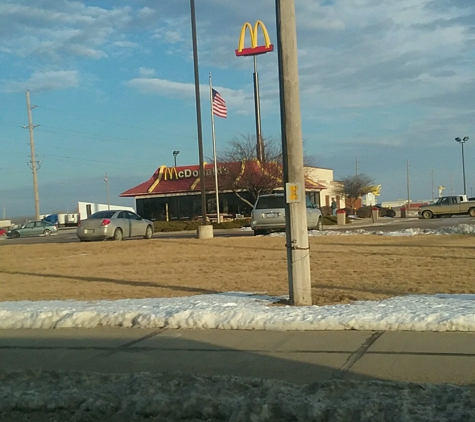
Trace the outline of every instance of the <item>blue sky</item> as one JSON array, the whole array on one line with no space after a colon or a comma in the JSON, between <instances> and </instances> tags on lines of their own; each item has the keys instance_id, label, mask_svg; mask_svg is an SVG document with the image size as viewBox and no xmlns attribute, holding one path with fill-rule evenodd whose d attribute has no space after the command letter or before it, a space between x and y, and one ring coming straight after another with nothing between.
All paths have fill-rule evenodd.
<instances>
[{"instance_id":1,"label":"blue sky","mask_svg":"<svg viewBox=\"0 0 475 422\"><path fill-rule=\"evenodd\" d=\"M30 90L33 118L36 152L41 165L38 174L41 213L74 211L77 201L106 202L105 175L107 171L113 204L130 204L130 200L119 199L118 194L148 179L159 165L173 165L173 150L179 150L177 165L198 164L198 153L189 1L107 1L5 0L0 3L0 218L5 208L7 217L34 214L33 181L28 163L30 153L25 90ZM474 134L475 88L475 3L471 0L296 0L303 139L306 151L319 167L332 168L336 179L355 174L356 167L382 185L380 201L407 198L407 161L409 165L410 197L416 200L432 197L432 186L446 186L445 193L463 193L461 148L453 138L470 136L465 148L467 193L475 195ZM216 119L217 149L226 148L227 142L241 135L255 135L251 58L235 57L241 25L259 19L266 24L273 44L276 40L274 0L241 1L196 0L204 150L205 157L212 156L208 75L211 71L214 85L228 104L228 119ZM258 57L263 135L280 140L277 57L275 52Z\"/></svg>"}]
</instances>

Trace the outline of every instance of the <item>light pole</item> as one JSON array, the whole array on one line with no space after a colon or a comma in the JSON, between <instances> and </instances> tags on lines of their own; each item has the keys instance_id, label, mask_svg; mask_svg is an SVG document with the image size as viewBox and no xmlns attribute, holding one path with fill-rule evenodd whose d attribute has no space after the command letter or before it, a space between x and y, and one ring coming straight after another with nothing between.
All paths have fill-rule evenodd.
<instances>
[{"instance_id":1,"label":"light pole","mask_svg":"<svg viewBox=\"0 0 475 422\"><path fill-rule=\"evenodd\" d=\"M202 222L203 227L207 224L207 206L205 186L205 171L204 158L202 134L201 109L200 98L199 70L196 23L195 0L190 0L191 22L193 53L194 76L195 84L195 95L196 107L197 127L199 160L200 171L201 189L201 200Z\"/></svg>"},{"instance_id":2,"label":"light pole","mask_svg":"<svg viewBox=\"0 0 475 422\"><path fill-rule=\"evenodd\" d=\"M465 196L466 194L466 183L465 172L464 153L464 143L466 143L469 139L468 135L467 137L466 135L463 139L459 138L460 137L455 138L455 141L461 144L462 148L462 156L463 176L463 182L464 190L463 192Z\"/></svg>"},{"instance_id":3,"label":"light pole","mask_svg":"<svg viewBox=\"0 0 475 422\"><path fill-rule=\"evenodd\" d=\"M174 152L173 150L174 162L174 166L176 169L177 163L177 155L181 152L176 150Z\"/></svg>"},{"instance_id":4,"label":"light pole","mask_svg":"<svg viewBox=\"0 0 475 422\"><path fill-rule=\"evenodd\" d=\"M106 185L107 200L108 210L110 210L110 198L109 185L109 181L107 172L106 171L106 175L104 179L103 180L105 181Z\"/></svg>"}]
</instances>

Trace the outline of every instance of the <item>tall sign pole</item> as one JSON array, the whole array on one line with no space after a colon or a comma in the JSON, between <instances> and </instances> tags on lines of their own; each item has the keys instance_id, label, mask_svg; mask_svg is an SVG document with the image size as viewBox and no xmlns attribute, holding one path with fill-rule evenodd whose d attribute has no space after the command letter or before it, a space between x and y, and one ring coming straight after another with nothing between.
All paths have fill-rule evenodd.
<instances>
[{"instance_id":1,"label":"tall sign pole","mask_svg":"<svg viewBox=\"0 0 475 422\"><path fill-rule=\"evenodd\" d=\"M260 96L259 89L259 82L257 68L257 60L256 56L262 54L273 51L273 46L270 42L270 39L266 28L262 21L257 20L253 28L249 22L247 22L243 25L241 30L238 48L235 52L236 56L253 56L254 60L254 71L253 75L254 89L255 115L256 123L256 156L259 162L264 162L264 148L261 130ZM258 44L258 34L259 26L262 30L265 44L260 46ZM248 30L250 34L251 46L246 48L245 45L245 37Z\"/></svg>"},{"instance_id":2,"label":"tall sign pole","mask_svg":"<svg viewBox=\"0 0 475 422\"><path fill-rule=\"evenodd\" d=\"M37 161L35 152L34 135L33 131L36 126L32 124L32 117L31 110L37 106L31 106L30 101L30 97L28 89L26 92L27 112L28 114L28 125L30 142L31 160L30 162L33 176L34 199L35 205L35 220L40 220L40 214L39 195L38 191L37 170Z\"/></svg>"},{"instance_id":3,"label":"tall sign pole","mask_svg":"<svg viewBox=\"0 0 475 422\"><path fill-rule=\"evenodd\" d=\"M201 198L202 220L202 225L206 225L207 221L207 213L205 183L204 156L203 150L202 129L201 115L200 98L199 73L198 64L197 36L196 31L196 23L195 4L194 0L190 0L192 33L193 51L194 72L195 86L196 111L197 115L197 127L198 137L199 159L201 186Z\"/></svg>"},{"instance_id":4,"label":"tall sign pole","mask_svg":"<svg viewBox=\"0 0 475 422\"><path fill-rule=\"evenodd\" d=\"M310 265L306 210L305 186L302 137L299 92L296 25L294 0L276 0L276 10L277 30L281 121L284 173L284 179L286 190L286 240L290 304L295 305L312 305Z\"/></svg>"},{"instance_id":5,"label":"tall sign pole","mask_svg":"<svg viewBox=\"0 0 475 422\"><path fill-rule=\"evenodd\" d=\"M264 161L264 156L262 135L261 128L260 100L259 83L257 68L257 58L258 57L254 56L254 71L253 75L254 87L255 111L256 125L256 153L258 161L261 163Z\"/></svg>"}]
</instances>

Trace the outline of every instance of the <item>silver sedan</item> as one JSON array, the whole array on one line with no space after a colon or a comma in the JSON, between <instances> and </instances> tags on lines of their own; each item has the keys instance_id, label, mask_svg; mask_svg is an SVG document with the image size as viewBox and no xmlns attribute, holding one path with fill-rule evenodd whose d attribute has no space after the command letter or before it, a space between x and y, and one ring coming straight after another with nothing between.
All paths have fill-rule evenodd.
<instances>
[{"instance_id":1,"label":"silver sedan","mask_svg":"<svg viewBox=\"0 0 475 422\"><path fill-rule=\"evenodd\" d=\"M79 222L77 230L77 235L80 241L86 241L112 239L118 241L128 237L143 237L149 240L153 234L153 223L149 220L144 219L134 212L126 210L103 210L95 213L86 219Z\"/></svg>"}]
</instances>

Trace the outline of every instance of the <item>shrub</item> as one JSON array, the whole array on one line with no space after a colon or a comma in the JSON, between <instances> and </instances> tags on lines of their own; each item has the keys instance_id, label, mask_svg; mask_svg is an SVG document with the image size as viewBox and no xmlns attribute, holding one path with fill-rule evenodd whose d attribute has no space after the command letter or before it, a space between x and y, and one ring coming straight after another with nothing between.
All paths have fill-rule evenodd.
<instances>
[{"instance_id":1,"label":"shrub","mask_svg":"<svg viewBox=\"0 0 475 422\"><path fill-rule=\"evenodd\" d=\"M240 223L235 221L228 221L226 222L218 223L214 223L213 226L216 229L231 229L240 228L244 226Z\"/></svg>"},{"instance_id":2,"label":"shrub","mask_svg":"<svg viewBox=\"0 0 475 422\"><path fill-rule=\"evenodd\" d=\"M188 230L197 230L200 225L201 225L201 221L154 221L153 223L155 232L168 232ZM216 229L232 229L250 226L250 219L246 218L241 219L237 219L232 221L228 221L220 223L214 223L213 226Z\"/></svg>"},{"instance_id":3,"label":"shrub","mask_svg":"<svg viewBox=\"0 0 475 422\"><path fill-rule=\"evenodd\" d=\"M356 215L360 218L371 218L372 214L372 207L370 206L360 207L356 212Z\"/></svg>"},{"instance_id":4,"label":"shrub","mask_svg":"<svg viewBox=\"0 0 475 422\"><path fill-rule=\"evenodd\" d=\"M396 216L396 212L393 209L389 208L380 208L380 216L383 217L390 217L392 218Z\"/></svg>"},{"instance_id":5,"label":"shrub","mask_svg":"<svg viewBox=\"0 0 475 422\"><path fill-rule=\"evenodd\" d=\"M155 232L163 232L180 231L184 230L188 223L189 222L183 221L154 221L153 223Z\"/></svg>"},{"instance_id":6,"label":"shrub","mask_svg":"<svg viewBox=\"0 0 475 422\"><path fill-rule=\"evenodd\" d=\"M242 218L240 219L236 219L232 222L240 225L240 227L250 227L250 218Z\"/></svg>"},{"instance_id":7,"label":"shrub","mask_svg":"<svg viewBox=\"0 0 475 422\"><path fill-rule=\"evenodd\" d=\"M325 216L324 214L322 221L324 226L332 225L336 225L337 223L337 217L335 216L327 215Z\"/></svg>"},{"instance_id":8,"label":"shrub","mask_svg":"<svg viewBox=\"0 0 475 422\"><path fill-rule=\"evenodd\" d=\"M323 217L331 216L332 215L332 211L330 206L324 206L320 207L320 208Z\"/></svg>"},{"instance_id":9,"label":"shrub","mask_svg":"<svg viewBox=\"0 0 475 422\"><path fill-rule=\"evenodd\" d=\"M195 231L197 230L200 225L201 227L201 222L197 221L193 221L195 222L190 222L185 226L183 230L191 231Z\"/></svg>"},{"instance_id":10,"label":"shrub","mask_svg":"<svg viewBox=\"0 0 475 422\"><path fill-rule=\"evenodd\" d=\"M365 206L357 210L356 215L361 218L371 218L372 216L372 206ZM395 217L396 214L394 210L390 208L380 207L378 207L378 216L381 217Z\"/></svg>"}]
</instances>

